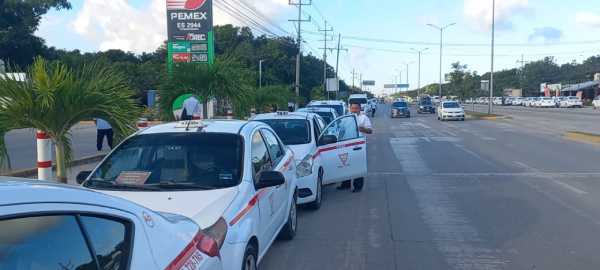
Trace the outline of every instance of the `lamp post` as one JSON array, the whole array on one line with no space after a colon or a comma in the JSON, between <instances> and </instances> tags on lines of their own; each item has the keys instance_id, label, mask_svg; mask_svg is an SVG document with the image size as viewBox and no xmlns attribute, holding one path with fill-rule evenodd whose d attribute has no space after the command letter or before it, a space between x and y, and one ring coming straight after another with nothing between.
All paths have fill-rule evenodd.
<instances>
[{"instance_id":1,"label":"lamp post","mask_svg":"<svg viewBox=\"0 0 600 270\"><path fill-rule=\"evenodd\" d=\"M493 97L494 81L494 57L495 35L495 0L492 0L492 27L491 48L491 63L490 82L490 86L489 93L490 99L488 109L488 114L491 114L493 105L492 104Z\"/></svg>"},{"instance_id":2,"label":"lamp post","mask_svg":"<svg viewBox=\"0 0 600 270\"><path fill-rule=\"evenodd\" d=\"M261 60L263 59L259 60L259 88L262 88L262 63L266 60Z\"/></svg>"},{"instance_id":3,"label":"lamp post","mask_svg":"<svg viewBox=\"0 0 600 270\"><path fill-rule=\"evenodd\" d=\"M427 24L427 25L440 31L440 52L439 71L439 94L440 100L442 97L442 74L443 46L443 31L448 28L456 24L457 23L452 23L441 27L433 24Z\"/></svg>"},{"instance_id":4,"label":"lamp post","mask_svg":"<svg viewBox=\"0 0 600 270\"><path fill-rule=\"evenodd\" d=\"M421 81L421 55L423 52L428 50L430 48L425 48L420 50L414 49L416 48L411 48L411 50L417 53L418 53L418 73L417 92L417 97L421 96L420 95Z\"/></svg>"}]
</instances>

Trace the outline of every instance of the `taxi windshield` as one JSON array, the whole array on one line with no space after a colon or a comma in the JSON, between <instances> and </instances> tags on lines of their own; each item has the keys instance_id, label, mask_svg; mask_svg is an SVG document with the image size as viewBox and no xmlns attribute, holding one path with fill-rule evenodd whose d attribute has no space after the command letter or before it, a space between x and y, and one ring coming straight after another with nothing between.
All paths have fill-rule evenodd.
<instances>
[{"instance_id":1,"label":"taxi windshield","mask_svg":"<svg viewBox=\"0 0 600 270\"><path fill-rule=\"evenodd\" d=\"M243 143L241 136L232 134L205 133L201 134L177 133L163 134L150 134L135 136L122 143L93 173L88 181L83 185L93 188L117 188L124 185L135 186L155 187L159 190L166 189L215 189L231 187L239 184L241 180L242 168ZM110 181L112 185L105 184Z\"/></svg>"},{"instance_id":2,"label":"taxi windshield","mask_svg":"<svg viewBox=\"0 0 600 270\"><path fill-rule=\"evenodd\" d=\"M454 102L446 102L448 103L443 103L443 107L446 108L458 108L460 107L458 103Z\"/></svg>"},{"instance_id":3,"label":"taxi windshield","mask_svg":"<svg viewBox=\"0 0 600 270\"><path fill-rule=\"evenodd\" d=\"M393 107L404 107L402 108L408 107L406 102L395 102L394 104L393 102Z\"/></svg>"},{"instance_id":4,"label":"taxi windshield","mask_svg":"<svg viewBox=\"0 0 600 270\"><path fill-rule=\"evenodd\" d=\"M303 119L269 119L265 120L259 120L269 125L277 134L285 145L296 145L307 144L311 142L310 133L310 126L308 121Z\"/></svg>"}]
</instances>

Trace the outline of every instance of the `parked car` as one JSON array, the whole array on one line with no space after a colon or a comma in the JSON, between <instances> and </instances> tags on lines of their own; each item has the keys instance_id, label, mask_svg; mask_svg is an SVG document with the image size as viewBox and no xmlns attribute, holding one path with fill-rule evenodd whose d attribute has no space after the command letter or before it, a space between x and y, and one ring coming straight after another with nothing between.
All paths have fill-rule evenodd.
<instances>
[{"instance_id":1,"label":"parked car","mask_svg":"<svg viewBox=\"0 0 600 270\"><path fill-rule=\"evenodd\" d=\"M565 98L561 100L560 107L571 108L583 108L583 103L581 99L575 96L568 96L570 97L565 97Z\"/></svg>"},{"instance_id":2,"label":"parked car","mask_svg":"<svg viewBox=\"0 0 600 270\"><path fill-rule=\"evenodd\" d=\"M409 111L408 103L403 101L397 101L392 104L391 111L391 118L402 117L410 118L411 116L410 109Z\"/></svg>"},{"instance_id":3,"label":"parked car","mask_svg":"<svg viewBox=\"0 0 600 270\"><path fill-rule=\"evenodd\" d=\"M594 99L593 104L593 108L595 109L599 109L600 107L600 96L598 96Z\"/></svg>"},{"instance_id":4,"label":"parked car","mask_svg":"<svg viewBox=\"0 0 600 270\"><path fill-rule=\"evenodd\" d=\"M297 208L298 194L296 166L292 150L284 145L270 126L256 121L204 121L192 120L154 126L140 131L128 138L117 147L91 172L81 172L76 179L86 187L111 195L127 199L156 211L172 213L187 217L209 232L202 242L210 251L212 255L221 259L224 269L254 269L269 249L277 236L287 240L294 238L297 228Z\"/></svg>"},{"instance_id":5,"label":"parked car","mask_svg":"<svg viewBox=\"0 0 600 270\"><path fill-rule=\"evenodd\" d=\"M453 101L446 101L441 103L437 110L438 120L444 121L449 120L457 120L464 121L465 119L465 114L464 110L461 105L457 102Z\"/></svg>"},{"instance_id":6,"label":"parked car","mask_svg":"<svg viewBox=\"0 0 600 270\"><path fill-rule=\"evenodd\" d=\"M217 270L223 269L218 247L225 236L223 229L227 224L219 222L212 226L202 227L190 219L177 214L164 212L159 213L129 201L82 188L35 180L0 177L0 269L20 270L41 269L99 269L126 270L130 269Z\"/></svg>"},{"instance_id":7,"label":"parked car","mask_svg":"<svg viewBox=\"0 0 600 270\"><path fill-rule=\"evenodd\" d=\"M549 108L556 107L556 103L553 97L542 97L538 100L537 107L544 108Z\"/></svg>"},{"instance_id":8,"label":"parked car","mask_svg":"<svg viewBox=\"0 0 600 270\"><path fill-rule=\"evenodd\" d=\"M335 110L331 108L321 107L310 107L308 108L304 108L297 110L297 112L314 113L322 117L325 122L326 125L330 123L335 119L339 117L339 116Z\"/></svg>"},{"instance_id":9,"label":"parked car","mask_svg":"<svg viewBox=\"0 0 600 270\"><path fill-rule=\"evenodd\" d=\"M357 103L361 105L361 111L365 113L369 113L370 109L370 108L367 95L365 94L353 94L349 96L348 100L348 104L350 104Z\"/></svg>"},{"instance_id":10,"label":"parked car","mask_svg":"<svg viewBox=\"0 0 600 270\"><path fill-rule=\"evenodd\" d=\"M502 105L507 106L512 106L513 104L513 100L515 100L511 97L506 97L506 99L505 97Z\"/></svg>"},{"instance_id":11,"label":"parked car","mask_svg":"<svg viewBox=\"0 0 600 270\"><path fill-rule=\"evenodd\" d=\"M515 97L512 101L512 106L522 106L524 99L525 98L519 97Z\"/></svg>"},{"instance_id":12,"label":"parked car","mask_svg":"<svg viewBox=\"0 0 600 270\"><path fill-rule=\"evenodd\" d=\"M313 209L320 209L322 201L322 191L324 171L324 162L321 156L315 156L318 146L317 141L322 131L326 125L323 119L316 114L303 112L288 113L284 112L260 114L252 118L253 121L260 121L270 126L277 134L284 144L294 152L298 182L298 204L306 204Z\"/></svg>"},{"instance_id":13,"label":"parked car","mask_svg":"<svg viewBox=\"0 0 600 270\"><path fill-rule=\"evenodd\" d=\"M502 97L494 97L493 100L493 105L502 105Z\"/></svg>"},{"instance_id":14,"label":"parked car","mask_svg":"<svg viewBox=\"0 0 600 270\"><path fill-rule=\"evenodd\" d=\"M337 114L340 116L348 114L348 109L347 105L344 101L334 100L325 100L321 101L312 101L308 103L307 108L316 108L314 107L320 108L322 107L335 109Z\"/></svg>"}]
</instances>

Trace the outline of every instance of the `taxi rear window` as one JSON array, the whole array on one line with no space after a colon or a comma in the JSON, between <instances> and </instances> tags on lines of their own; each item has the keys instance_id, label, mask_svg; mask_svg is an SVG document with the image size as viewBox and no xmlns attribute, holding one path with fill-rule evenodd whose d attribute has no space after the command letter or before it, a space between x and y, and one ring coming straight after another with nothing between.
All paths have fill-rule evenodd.
<instances>
[{"instance_id":1,"label":"taxi rear window","mask_svg":"<svg viewBox=\"0 0 600 270\"><path fill-rule=\"evenodd\" d=\"M243 141L241 135L221 133L164 133L160 134L149 134L135 136L122 143L98 168L92 175L86 185L88 187L118 188L126 186L140 186L162 190L185 189L215 189L232 187L240 184L242 173ZM114 183L112 185L107 185L101 181Z\"/></svg>"},{"instance_id":2,"label":"taxi rear window","mask_svg":"<svg viewBox=\"0 0 600 270\"><path fill-rule=\"evenodd\" d=\"M264 120L259 120L270 126L277 134L285 145L296 145L307 144L311 142L310 131L310 124L307 120L299 119L268 119Z\"/></svg>"}]
</instances>

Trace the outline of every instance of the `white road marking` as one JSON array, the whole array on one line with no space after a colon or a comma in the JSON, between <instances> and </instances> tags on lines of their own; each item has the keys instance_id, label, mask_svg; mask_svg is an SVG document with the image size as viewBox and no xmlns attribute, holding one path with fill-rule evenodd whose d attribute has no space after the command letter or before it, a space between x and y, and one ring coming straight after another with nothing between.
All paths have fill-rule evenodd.
<instances>
[{"instance_id":1,"label":"white road marking","mask_svg":"<svg viewBox=\"0 0 600 270\"><path fill-rule=\"evenodd\" d=\"M553 180L553 182L564 188L580 195L585 195L589 193L587 192L572 186L568 184L557 180Z\"/></svg>"},{"instance_id":2,"label":"white road marking","mask_svg":"<svg viewBox=\"0 0 600 270\"><path fill-rule=\"evenodd\" d=\"M455 146L476 159L477 159L483 162L492 167L497 168L498 166L494 163L486 159L485 159L478 154L468 149L463 145L459 144L455 144Z\"/></svg>"}]
</instances>

